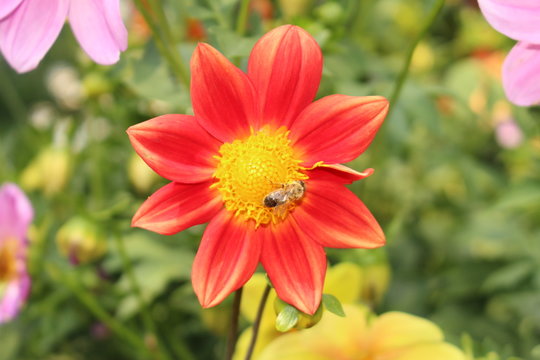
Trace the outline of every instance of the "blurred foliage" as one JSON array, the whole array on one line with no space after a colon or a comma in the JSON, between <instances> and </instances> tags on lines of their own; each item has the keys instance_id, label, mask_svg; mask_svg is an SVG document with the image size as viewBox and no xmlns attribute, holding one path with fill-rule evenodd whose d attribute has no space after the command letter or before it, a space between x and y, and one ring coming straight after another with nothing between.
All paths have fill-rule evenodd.
<instances>
[{"instance_id":1,"label":"blurred foliage","mask_svg":"<svg viewBox=\"0 0 540 360\"><path fill-rule=\"evenodd\" d=\"M390 279L388 268L370 273L376 311L398 310L427 317L442 327L448 339L479 359L540 358L540 111L513 107L506 103L499 74L502 59L513 43L487 26L473 1L447 1L442 15L416 50L409 77L401 97L369 150L350 165L356 169L375 168L375 175L350 186L378 218L387 235L388 245L380 252L328 249L330 262L378 263L387 257L392 274L387 294L381 295ZM115 67L99 67L84 56L69 31L65 31L36 71L18 76L2 60L0 70L0 182L13 181L25 187L37 213L31 237L30 271L33 279L31 298L20 318L0 328L0 359L125 359L144 358L89 312L66 281L66 276L89 292L112 317L151 343L142 317L144 309L123 267L117 239L122 237L142 294L167 349L173 349L182 340L199 360L222 357L224 346L223 325L229 317L207 314L204 322L189 280L191 263L204 227L198 226L168 238L129 227L130 218L144 199L165 183L137 164L125 132L128 126L164 113L192 113L188 91L177 83L130 4L126 3L126 20L130 34L130 46ZM428 0L253 1L246 37L234 32L238 0L162 1L178 42L177 50L187 63L198 39L203 38L245 69L251 47L266 30L286 22L306 28L319 42L326 58L318 98L333 93L352 95L390 95L407 51L433 2ZM73 216L81 216L100 226L109 250L103 258L74 267L55 245L57 230ZM514 148L504 148L494 134L503 117L510 118L523 130L523 141ZM219 306L227 314L230 300Z\"/></svg>"}]
</instances>

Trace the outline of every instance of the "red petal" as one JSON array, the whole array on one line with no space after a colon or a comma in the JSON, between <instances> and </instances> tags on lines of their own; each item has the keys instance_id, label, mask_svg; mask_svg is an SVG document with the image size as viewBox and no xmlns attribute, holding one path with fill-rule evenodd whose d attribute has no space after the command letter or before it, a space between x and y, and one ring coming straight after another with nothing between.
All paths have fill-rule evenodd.
<instances>
[{"instance_id":1,"label":"red petal","mask_svg":"<svg viewBox=\"0 0 540 360\"><path fill-rule=\"evenodd\" d=\"M310 314L314 314L320 304L324 279L326 270L326 256L323 248L305 235L301 229L289 219L279 225L262 228L263 247L261 255L261 261L279 297L284 301L294 306L301 311Z\"/></svg>"},{"instance_id":2,"label":"red petal","mask_svg":"<svg viewBox=\"0 0 540 360\"><path fill-rule=\"evenodd\" d=\"M340 164L322 164L310 171L309 171L308 175L310 179L327 181L340 183L341 184L350 184L354 182L362 179L372 175L374 171L371 167L361 172L359 172L344 165Z\"/></svg>"},{"instance_id":3,"label":"red petal","mask_svg":"<svg viewBox=\"0 0 540 360\"><path fill-rule=\"evenodd\" d=\"M191 60L191 93L194 112L201 125L214 136L223 142L231 142L235 139L249 135L250 125L256 121L255 97L253 86L245 73L238 69L219 52L208 44L200 43L195 50Z\"/></svg>"},{"instance_id":4,"label":"red petal","mask_svg":"<svg viewBox=\"0 0 540 360\"><path fill-rule=\"evenodd\" d=\"M194 183L209 180L215 170L216 160L212 157L217 154L221 143L202 128L193 116L172 114L157 117L130 127L127 131L131 142L135 150L148 165L159 174L167 179L184 183Z\"/></svg>"},{"instance_id":5,"label":"red petal","mask_svg":"<svg viewBox=\"0 0 540 360\"><path fill-rule=\"evenodd\" d=\"M262 116L262 124L272 123L278 126L284 125L288 127L301 111L313 101L318 89L322 72L322 56L320 48L311 35L301 28L291 25L285 25L272 30L261 38L254 47L249 59L248 74L256 89L258 98L262 100L261 106Z\"/></svg>"},{"instance_id":6,"label":"red petal","mask_svg":"<svg viewBox=\"0 0 540 360\"><path fill-rule=\"evenodd\" d=\"M313 103L305 109L293 123L291 129L291 138L301 158L308 167L318 161L323 161L327 163L343 163L353 160L363 152L369 146L386 115L388 110L388 101L384 98L379 96L359 97L340 95L332 95L323 98Z\"/></svg>"},{"instance_id":7,"label":"red petal","mask_svg":"<svg viewBox=\"0 0 540 360\"><path fill-rule=\"evenodd\" d=\"M305 196L299 206L295 208L292 216L307 235L325 247L340 248L376 248L385 245L385 236L378 223L366 206L349 190L342 185L326 181L311 179L306 183Z\"/></svg>"},{"instance_id":8,"label":"red petal","mask_svg":"<svg viewBox=\"0 0 540 360\"><path fill-rule=\"evenodd\" d=\"M192 277L193 288L201 304L205 308L217 305L232 292L244 285L250 278L255 271L259 261L261 250L261 243L253 224L240 221L229 211L223 209L209 224L204 234L193 264Z\"/></svg>"},{"instance_id":9,"label":"red petal","mask_svg":"<svg viewBox=\"0 0 540 360\"><path fill-rule=\"evenodd\" d=\"M209 187L212 182L208 181L203 183L191 184L185 184L173 182L161 188L152 195L143 203L134 216L132 220L132 226L139 227L165 235L170 235L176 233L194 225L207 222L219 212L223 205L220 197L213 191Z\"/></svg>"}]
</instances>

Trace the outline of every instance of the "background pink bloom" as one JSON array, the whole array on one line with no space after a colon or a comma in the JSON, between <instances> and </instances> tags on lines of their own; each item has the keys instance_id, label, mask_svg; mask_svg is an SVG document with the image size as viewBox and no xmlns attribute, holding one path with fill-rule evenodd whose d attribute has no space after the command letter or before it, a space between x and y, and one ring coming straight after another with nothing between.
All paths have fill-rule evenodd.
<instances>
[{"instance_id":1,"label":"background pink bloom","mask_svg":"<svg viewBox=\"0 0 540 360\"><path fill-rule=\"evenodd\" d=\"M16 316L22 306L28 295L30 287L30 279L26 267L26 252L28 244L26 238L28 227L33 217L33 210L29 201L22 191L15 184L5 184L0 189L0 292L0 323L6 322ZM14 270L13 276L9 276L4 270L12 266ZM13 265L6 265L8 263Z\"/></svg>"},{"instance_id":2,"label":"background pink bloom","mask_svg":"<svg viewBox=\"0 0 540 360\"><path fill-rule=\"evenodd\" d=\"M95 62L105 65L109 65L118 61L120 52L125 50L127 46L127 32L121 19L118 0L3 0L0 4L0 50L10 65L20 73L32 70L36 67L55 41L67 17L75 36L83 49Z\"/></svg>"},{"instance_id":3,"label":"background pink bloom","mask_svg":"<svg viewBox=\"0 0 540 360\"><path fill-rule=\"evenodd\" d=\"M505 35L519 41L509 54L503 66L503 85L508 99L517 105L524 106L538 105L540 101L540 2L536 0L479 0L478 2L484 16L493 28Z\"/></svg>"},{"instance_id":4,"label":"background pink bloom","mask_svg":"<svg viewBox=\"0 0 540 360\"><path fill-rule=\"evenodd\" d=\"M517 123L511 118L508 119L497 124L495 131L496 139L499 145L504 148L511 149L518 147L523 141L523 133L521 129Z\"/></svg>"}]
</instances>

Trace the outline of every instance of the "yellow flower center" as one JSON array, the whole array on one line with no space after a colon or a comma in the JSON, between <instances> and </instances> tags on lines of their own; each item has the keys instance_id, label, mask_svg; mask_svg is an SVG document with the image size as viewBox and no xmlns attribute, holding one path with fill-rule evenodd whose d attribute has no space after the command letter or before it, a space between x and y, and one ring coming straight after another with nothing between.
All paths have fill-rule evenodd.
<instances>
[{"instance_id":1,"label":"yellow flower center","mask_svg":"<svg viewBox=\"0 0 540 360\"><path fill-rule=\"evenodd\" d=\"M309 178L301 171L306 169L299 166L301 160L296 158L288 136L289 132L284 126L272 132L267 126L257 132L251 131L251 135L244 139L238 139L222 145L219 150L220 156L215 156L219 163L213 175L217 182L211 186L218 189L223 199L225 208L246 220L254 219L256 226L279 222L292 210L299 199L287 201L275 207L264 206L264 200L271 192L282 189L287 184Z\"/></svg>"},{"instance_id":2,"label":"yellow flower center","mask_svg":"<svg viewBox=\"0 0 540 360\"><path fill-rule=\"evenodd\" d=\"M18 244L16 239L10 238L6 238L0 245L0 283L8 282L17 276L17 250Z\"/></svg>"}]
</instances>

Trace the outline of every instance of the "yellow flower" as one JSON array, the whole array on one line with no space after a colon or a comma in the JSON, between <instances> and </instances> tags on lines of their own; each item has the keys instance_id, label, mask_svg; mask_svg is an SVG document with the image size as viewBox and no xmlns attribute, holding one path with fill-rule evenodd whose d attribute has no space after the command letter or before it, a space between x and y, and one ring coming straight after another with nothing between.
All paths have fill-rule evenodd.
<instances>
[{"instance_id":1,"label":"yellow flower","mask_svg":"<svg viewBox=\"0 0 540 360\"><path fill-rule=\"evenodd\" d=\"M275 292L271 291L262 316L259 334L252 359L256 360L287 359L300 360L304 359L317 360L329 359L380 360L465 360L465 355L454 346L444 342L441 330L434 324L422 318L399 312L389 312L377 317L367 307L353 304L359 300L372 305L377 302L386 290L390 276L387 264L378 262L367 264L363 266L348 262L343 262L329 268L325 280L324 293L333 294L344 306L346 317L341 318L325 310L322 321L312 328L299 331L294 329L286 333L281 333L275 329L276 315L272 306L276 297ZM250 322L254 321L260 299L267 282L263 274L257 273L244 287L241 311L244 317ZM244 359L252 334L252 327L248 327L241 335L236 348L234 360Z\"/></svg>"},{"instance_id":2,"label":"yellow flower","mask_svg":"<svg viewBox=\"0 0 540 360\"><path fill-rule=\"evenodd\" d=\"M445 342L442 331L433 323L425 319L401 312L389 312L377 317L370 312L366 307L358 305L343 305L347 316L343 318L327 312L321 322L315 327L301 331L288 333L277 338L264 348L255 359L260 360L337 360L466 360L463 352L454 346Z\"/></svg>"},{"instance_id":3,"label":"yellow flower","mask_svg":"<svg viewBox=\"0 0 540 360\"><path fill-rule=\"evenodd\" d=\"M387 264L378 262L364 266L360 266L350 262L343 262L328 268L324 286L324 293L333 295L343 304L353 303L360 300L372 304L380 299L386 290L389 280L389 269ZM257 359L257 354L261 352L266 346L283 333L276 330L275 325L276 315L273 306L276 296L275 291L272 290L266 303L261 322L253 359ZM263 274L257 272L244 287L241 311L243 315L250 323L254 322L261 297L267 282ZM239 360L244 359L251 338L252 328L248 327L241 335L238 342L234 359Z\"/></svg>"}]
</instances>

